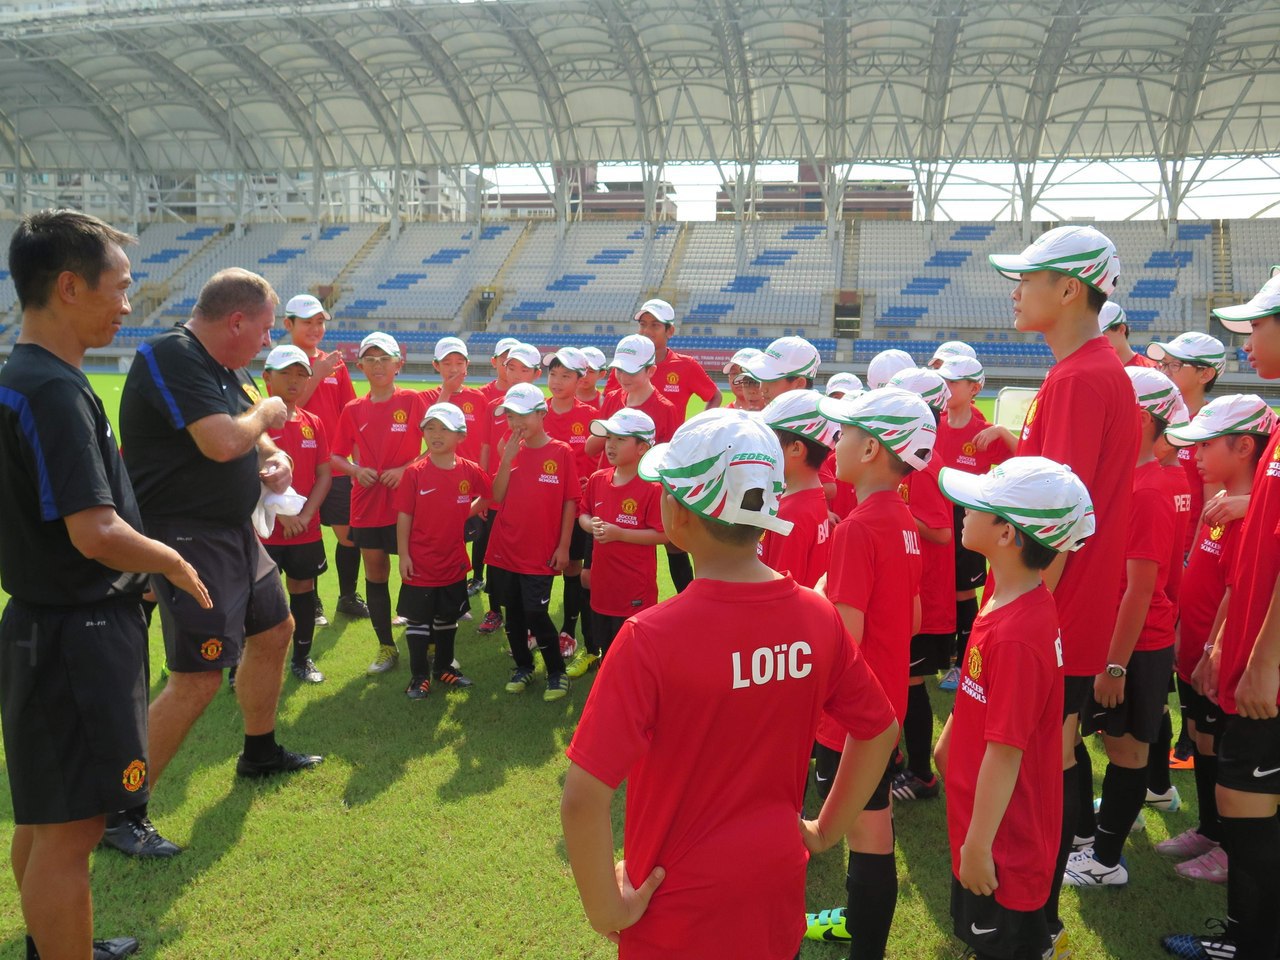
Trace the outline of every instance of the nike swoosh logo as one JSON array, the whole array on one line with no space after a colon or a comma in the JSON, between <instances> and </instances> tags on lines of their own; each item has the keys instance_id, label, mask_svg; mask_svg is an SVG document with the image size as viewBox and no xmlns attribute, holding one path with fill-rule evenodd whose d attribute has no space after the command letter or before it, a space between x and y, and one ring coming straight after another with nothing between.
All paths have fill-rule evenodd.
<instances>
[{"instance_id":1,"label":"nike swoosh logo","mask_svg":"<svg viewBox=\"0 0 1280 960\"><path fill-rule=\"evenodd\" d=\"M425 490L420 490L420 495L424 496L435 492L435 488Z\"/></svg>"},{"instance_id":2,"label":"nike swoosh logo","mask_svg":"<svg viewBox=\"0 0 1280 960\"><path fill-rule=\"evenodd\" d=\"M541 603L543 605L547 605L549 602L549 598L542 600Z\"/></svg>"},{"instance_id":3,"label":"nike swoosh logo","mask_svg":"<svg viewBox=\"0 0 1280 960\"><path fill-rule=\"evenodd\" d=\"M1263 771L1259 768L1255 768L1252 775L1256 778L1264 778L1280 772L1280 767L1278 767Z\"/></svg>"},{"instance_id":4,"label":"nike swoosh logo","mask_svg":"<svg viewBox=\"0 0 1280 960\"><path fill-rule=\"evenodd\" d=\"M819 773L815 770L815 779L819 782L826 782L832 778L824 777Z\"/></svg>"},{"instance_id":5,"label":"nike swoosh logo","mask_svg":"<svg viewBox=\"0 0 1280 960\"><path fill-rule=\"evenodd\" d=\"M1106 715L1106 710L1098 712L1093 713L1093 718L1100 718Z\"/></svg>"},{"instance_id":6,"label":"nike swoosh logo","mask_svg":"<svg viewBox=\"0 0 1280 960\"><path fill-rule=\"evenodd\" d=\"M996 928L981 928L977 927L976 923L971 923L971 932L975 935L981 936L993 933L998 929Z\"/></svg>"},{"instance_id":7,"label":"nike swoosh logo","mask_svg":"<svg viewBox=\"0 0 1280 960\"><path fill-rule=\"evenodd\" d=\"M365 423L367 424L361 424L358 428L359 431L363 431L366 427L369 424Z\"/></svg>"},{"instance_id":8,"label":"nike swoosh logo","mask_svg":"<svg viewBox=\"0 0 1280 960\"><path fill-rule=\"evenodd\" d=\"M918 665L924 662L926 658L920 658L916 660L910 661L910 666Z\"/></svg>"}]
</instances>

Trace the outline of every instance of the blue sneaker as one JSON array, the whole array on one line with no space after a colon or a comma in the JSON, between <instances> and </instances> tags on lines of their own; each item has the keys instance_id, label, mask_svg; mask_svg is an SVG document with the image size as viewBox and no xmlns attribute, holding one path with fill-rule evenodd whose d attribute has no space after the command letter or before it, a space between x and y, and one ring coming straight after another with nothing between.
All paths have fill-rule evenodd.
<instances>
[{"instance_id":1,"label":"blue sneaker","mask_svg":"<svg viewBox=\"0 0 1280 960\"><path fill-rule=\"evenodd\" d=\"M938 685L938 690L946 692L954 692L958 689L959 673L958 668L953 666L947 670Z\"/></svg>"}]
</instances>

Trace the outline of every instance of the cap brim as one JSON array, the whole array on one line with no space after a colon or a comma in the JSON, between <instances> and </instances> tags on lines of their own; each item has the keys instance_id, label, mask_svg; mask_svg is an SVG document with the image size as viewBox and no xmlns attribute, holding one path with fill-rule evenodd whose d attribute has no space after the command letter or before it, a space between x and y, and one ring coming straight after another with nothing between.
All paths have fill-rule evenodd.
<instances>
[{"instance_id":1,"label":"cap brim","mask_svg":"<svg viewBox=\"0 0 1280 960\"><path fill-rule=\"evenodd\" d=\"M302 319L310 319L316 316L323 315L329 320L329 314L322 306L320 308L310 313L296 312L285 312L285 318Z\"/></svg>"},{"instance_id":2,"label":"cap brim","mask_svg":"<svg viewBox=\"0 0 1280 960\"><path fill-rule=\"evenodd\" d=\"M546 409L545 405L524 409L515 406L511 406L504 404L500 404L494 408L494 417L504 417L509 413L514 413L518 415L526 415L533 412Z\"/></svg>"},{"instance_id":3,"label":"cap brim","mask_svg":"<svg viewBox=\"0 0 1280 960\"><path fill-rule=\"evenodd\" d=\"M612 369L621 370L630 374L636 374L647 368L648 365L642 365L634 369L622 363L615 361L611 361L608 366L608 369Z\"/></svg>"},{"instance_id":4,"label":"cap brim","mask_svg":"<svg viewBox=\"0 0 1280 960\"><path fill-rule=\"evenodd\" d=\"M1266 310L1259 310L1248 303L1213 309L1212 313L1230 333L1249 334L1252 330L1251 321L1260 319L1280 313L1280 305Z\"/></svg>"},{"instance_id":5,"label":"cap brim","mask_svg":"<svg viewBox=\"0 0 1280 960\"><path fill-rule=\"evenodd\" d=\"M424 417L419 424L419 430L424 429L428 422L434 420L441 423L445 428L451 432L462 434L467 433L465 423L460 429L454 427L441 417L428 415Z\"/></svg>"},{"instance_id":6,"label":"cap brim","mask_svg":"<svg viewBox=\"0 0 1280 960\"><path fill-rule=\"evenodd\" d=\"M1173 446L1182 447L1190 446L1228 434L1209 430L1197 425L1193 422L1181 426L1169 427L1165 432L1164 436Z\"/></svg>"},{"instance_id":7,"label":"cap brim","mask_svg":"<svg viewBox=\"0 0 1280 960\"><path fill-rule=\"evenodd\" d=\"M942 467L938 473L938 487L946 498L959 506L984 512L995 512L982 493L984 475L968 473L954 468Z\"/></svg>"},{"instance_id":8,"label":"cap brim","mask_svg":"<svg viewBox=\"0 0 1280 960\"><path fill-rule=\"evenodd\" d=\"M641 457L637 467L637 474L646 481L661 482L661 471L664 465L671 444L667 442L654 445Z\"/></svg>"},{"instance_id":9,"label":"cap brim","mask_svg":"<svg viewBox=\"0 0 1280 960\"><path fill-rule=\"evenodd\" d=\"M821 397L817 403L818 411L827 420L853 426L856 422L851 412L853 400L843 398L837 399L829 397Z\"/></svg>"},{"instance_id":10,"label":"cap brim","mask_svg":"<svg viewBox=\"0 0 1280 960\"><path fill-rule=\"evenodd\" d=\"M1167 355L1180 360L1186 359L1170 352L1167 348L1168 345L1156 342L1151 342L1146 349L1146 356L1150 359L1156 361L1160 361Z\"/></svg>"},{"instance_id":11,"label":"cap brim","mask_svg":"<svg viewBox=\"0 0 1280 960\"><path fill-rule=\"evenodd\" d=\"M1036 272L1045 268L1030 261L1020 255L1008 255L992 254L988 256L989 262L997 271L1008 279L1015 280L1020 280L1023 273Z\"/></svg>"}]
</instances>

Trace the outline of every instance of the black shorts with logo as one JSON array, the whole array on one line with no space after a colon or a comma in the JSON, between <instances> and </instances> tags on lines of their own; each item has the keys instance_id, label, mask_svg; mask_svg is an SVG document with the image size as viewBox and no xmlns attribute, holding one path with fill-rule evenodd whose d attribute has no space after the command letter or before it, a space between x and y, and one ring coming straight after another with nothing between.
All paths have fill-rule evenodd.
<instances>
[{"instance_id":1,"label":"black shorts with logo","mask_svg":"<svg viewBox=\"0 0 1280 960\"><path fill-rule=\"evenodd\" d=\"M955 640L955 634L918 634L912 637L910 647L909 676L914 677L932 676L951 667L951 653Z\"/></svg>"},{"instance_id":2,"label":"black shorts with logo","mask_svg":"<svg viewBox=\"0 0 1280 960\"><path fill-rule=\"evenodd\" d=\"M954 934L982 957L1000 958L1000 960L1039 960L1051 944L1047 922L1043 908L1026 911L1013 910L998 903L994 896L984 896L968 891L953 875L951 891L951 911Z\"/></svg>"},{"instance_id":3,"label":"black shorts with logo","mask_svg":"<svg viewBox=\"0 0 1280 960\"><path fill-rule=\"evenodd\" d=\"M397 534L395 523L383 526L373 527L359 527L351 526L350 531L350 539L355 546L361 549L379 550L391 555L398 554Z\"/></svg>"},{"instance_id":4,"label":"black shorts with logo","mask_svg":"<svg viewBox=\"0 0 1280 960\"><path fill-rule=\"evenodd\" d=\"M267 553L285 575L292 580L309 580L317 578L327 570L327 561L323 541L317 540L309 543L271 544L264 544Z\"/></svg>"},{"instance_id":5,"label":"black shorts with logo","mask_svg":"<svg viewBox=\"0 0 1280 960\"><path fill-rule=\"evenodd\" d=\"M955 560L955 583L957 592L979 589L985 583L987 576L987 561L983 555L963 547L961 539L961 532L965 510L957 505L953 505L953 537Z\"/></svg>"},{"instance_id":6,"label":"black shorts with logo","mask_svg":"<svg viewBox=\"0 0 1280 960\"><path fill-rule=\"evenodd\" d=\"M150 785L147 771L148 649L147 627L139 597L123 597L75 607L42 607L11 600L0 618L0 719L16 824L67 823L139 805L148 799Z\"/></svg>"},{"instance_id":7,"label":"black shorts with logo","mask_svg":"<svg viewBox=\"0 0 1280 960\"><path fill-rule=\"evenodd\" d=\"M841 761L842 753L818 742L814 748L816 786L819 798L826 799ZM878 811L889 808L891 785L896 773L894 759L891 755L884 774L864 809L868 811Z\"/></svg>"},{"instance_id":8,"label":"black shorts with logo","mask_svg":"<svg viewBox=\"0 0 1280 960\"><path fill-rule=\"evenodd\" d=\"M592 537L575 521L572 528L569 549L569 558L572 563L586 560L588 542Z\"/></svg>"},{"instance_id":9,"label":"black shorts with logo","mask_svg":"<svg viewBox=\"0 0 1280 960\"><path fill-rule=\"evenodd\" d=\"M489 565L489 582L494 594L501 602L504 607L514 606L518 600L521 611L534 614L547 612L555 578L554 574L520 574Z\"/></svg>"},{"instance_id":10,"label":"black shorts with logo","mask_svg":"<svg viewBox=\"0 0 1280 960\"><path fill-rule=\"evenodd\" d=\"M1164 707L1168 704L1169 680L1175 658L1173 645L1158 650L1134 651L1131 655L1125 680L1123 702L1112 708L1103 708L1091 693L1081 716L1082 732L1086 734L1101 732L1113 737L1128 735L1142 743L1151 744L1158 741Z\"/></svg>"},{"instance_id":11,"label":"black shorts with logo","mask_svg":"<svg viewBox=\"0 0 1280 960\"><path fill-rule=\"evenodd\" d=\"M333 470L331 487L319 510L319 517L322 524L328 526L344 526L350 524L350 510L352 478Z\"/></svg>"},{"instance_id":12,"label":"black shorts with logo","mask_svg":"<svg viewBox=\"0 0 1280 960\"><path fill-rule=\"evenodd\" d=\"M176 549L195 569L207 587L214 604L212 610L203 610L190 595L178 590L164 577L152 576L152 586L158 599L168 667L172 672L206 672L232 666L239 662L245 637L264 632L288 620L290 612L278 569L249 523L237 528L185 521L147 522L148 535Z\"/></svg>"},{"instance_id":13,"label":"black shorts with logo","mask_svg":"<svg viewBox=\"0 0 1280 960\"><path fill-rule=\"evenodd\" d=\"M401 584L397 602L397 614L412 623L427 624L443 628L455 626L459 616L470 606L466 588L467 582L465 578L453 584L430 587Z\"/></svg>"},{"instance_id":14,"label":"black shorts with logo","mask_svg":"<svg viewBox=\"0 0 1280 960\"><path fill-rule=\"evenodd\" d=\"M1218 785L1241 792L1280 795L1280 717L1258 720L1226 714L1218 744Z\"/></svg>"},{"instance_id":15,"label":"black shorts with logo","mask_svg":"<svg viewBox=\"0 0 1280 960\"><path fill-rule=\"evenodd\" d=\"M1178 677L1177 684L1179 697L1186 719L1194 722L1197 732L1212 736L1216 742L1223 730L1225 716L1219 704L1215 703L1207 697L1195 690L1194 686Z\"/></svg>"},{"instance_id":16,"label":"black shorts with logo","mask_svg":"<svg viewBox=\"0 0 1280 960\"><path fill-rule=\"evenodd\" d=\"M1079 676L1069 675L1064 677L1063 720L1073 714L1080 714L1091 698L1095 676Z\"/></svg>"}]
</instances>

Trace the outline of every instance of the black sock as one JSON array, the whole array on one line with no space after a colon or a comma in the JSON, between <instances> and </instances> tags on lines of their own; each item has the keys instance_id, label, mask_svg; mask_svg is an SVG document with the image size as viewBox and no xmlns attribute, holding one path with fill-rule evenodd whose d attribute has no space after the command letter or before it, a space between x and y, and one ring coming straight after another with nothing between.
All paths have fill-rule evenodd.
<instances>
[{"instance_id":1,"label":"black sock","mask_svg":"<svg viewBox=\"0 0 1280 960\"><path fill-rule=\"evenodd\" d=\"M409 654L410 671L413 678L428 677L432 674L428 649L431 642L432 632L428 624L410 621L406 628L405 639Z\"/></svg>"},{"instance_id":2,"label":"black sock","mask_svg":"<svg viewBox=\"0 0 1280 960\"><path fill-rule=\"evenodd\" d=\"M1077 824L1074 834L1083 837L1095 837L1097 824L1093 803L1093 794L1094 786L1091 756L1085 742L1076 743L1075 754L1077 769L1076 783L1077 789Z\"/></svg>"},{"instance_id":3,"label":"black sock","mask_svg":"<svg viewBox=\"0 0 1280 960\"><path fill-rule=\"evenodd\" d=\"M957 622L956 637L956 651L957 663L963 663L972 626L978 613L978 601L976 597L956 601L956 618Z\"/></svg>"},{"instance_id":4,"label":"black sock","mask_svg":"<svg viewBox=\"0 0 1280 960\"><path fill-rule=\"evenodd\" d=\"M1149 748L1147 788L1154 793L1163 794L1168 793L1171 788L1169 765L1169 757L1172 747L1172 729L1171 714L1167 708L1162 715L1161 724L1157 739Z\"/></svg>"},{"instance_id":5,"label":"black sock","mask_svg":"<svg viewBox=\"0 0 1280 960\"><path fill-rule=\"evenodd\" d=\"M1218 757L1214 755L1205 755L1197 750L1194 755L1195 759L1194 774L1199 815L1198 833L1209 839L1222 842L1221 823L1216 801L1216 787L1218 767Z\"/></svg>"},{"instance_id":6,"label":"black sock","mask_svg":"<svg viewBox=\"0 0 1280 960\"><path fill-rule=\"evenodd\" d=\"M1106 866L1116 866L1119 862L1123 846L1144 802L1147 780L1146 768L1127 768L1108 763L1104 776L1101 805L1098 816L1098 826L1094 847L1094 860Z\"/></svg>"},{"instance_id":7,"label":"black sock","mask_svg":"<svg viewBox=\"0 0 1280 960\"><path fill-rule=\"evenodd\" d=\"M366 601L370 614L370 619L379 643L385 646L394 646L391 622L391 603L388 582L377 583L365 578Z\"/></svg>"},{"instance_id":8,"label":"black sock","mask_svg":"<svg viewBox=\"0 0 1280 960\"><path fill-rule=\"evenodd\" d=\"M1063 814L1059 853L1051 881L1051 889L1045 908L1046 917L1051 933L1061 929L1062 924L1059 918L1059 903L1063 876L1067 860L1072 849L1072 840L1078 829L1078 797L1077 776L1081 771L1074 765L1063 771Z\"/></svg>"},{"instance_id":9,"label":"black sock","mask_svg":"<svg viewBox=\"0 0 1280 960\"><path fill-rule=\"evenodd\" d=\"M595 626L590 604L591 591L584 587L581 591L581 632L584 646L588 652L598 656L599 646L594 634Z\"/></svg>"},{"instance_id":10,"label":"black sock","mask_svg":"<svg viewBox=\"0 0 1280 960\"><path fill-rule=\"evenodd\" d=\"M338 543L335 549L335 564L339 586L339 592L341 596L348 596L356 593L361 557L359 548Z\"/></svg>"},{"instance_id":11,"label":"black sock","mask_svg":"<svg viewBox=\"0 0 1280 960\"><path fill-rule=\"evenodd\" d=\"M552 621L545 608L535 612L525 610L526 622L536 640L539 649L543 656L548 676L565 673L565 664L560 650L558 634Z\"/></svg>"},{"instance_id":12,"label":"black sock","mask_svg":"<svg viewBox=\"0 0 1280 960\"><path fill-rule=\"evenodd\" d=\"M907 709L904 724L904 745L906 749L908 769L923 781L929 781L932 777L932 770L930 753L932 741L933 719L928 691L925 684L909 685Z\"/></svg>"},{"instance_id":13,"label":"black sock","mask_svg":"<svg viewBox=\"0 0 1280 960\"><path fill-rule=\"evenodd\" d=\"M264 762L272 760L275 756L278 748L275 740L274 729L266 734L256 735L245 735L243 753L246 760L258 762Z\"/></svg>"},{"instance_id":14,"label":"black sock","mask_svg":"<svg viewBox=\"0 0 1280 960\"><path fill-rule=\"evenodd\" d=\"M675 553L668 552L667 556L669 573L677 593L681 593L692 582L693 574L691 560L688 554L683 552Z\"/></svg>"},{"instance_id":15,"label":"black sock","mask_svg":"<svg viewBox=\"0 0 1280 960\"><path fill-rule=\"evenodd\" d=\"M881 855L851 852L846 883L848 898L846 925L851 937L850 960L883 960L896 907L898 887L894 854Z\"/></svg>"},{"instance_id":16,"label":"black sock","mask_svg":"<svg viewBox=\"0 0 1280 960\"><path fill-rule=\"evenodd\" d=\"M571 576L567 574L563 576L563 618L560 632L576 638L577 625L582 612L582 591L580 574Z\"/></svg>"},{"instance_id":17,"label":"black sock","mask_svg":"<svg viewBox=\"0 0 1280 960\"><path fill-rule=\"evenodd\" d=\"M25 938L26 946L26 960L39 960L39 956L33 939L28 933Z\"/></svg>"},{"instance_id":18,"label":"black sock","mask_svg":"<svg viewBox=\"0 0 1280 960\"><path fill-rule=\"evenodd\" d=\"M432 630L436 646L433 675L438 678L444 673L454 671L452 664L455 654L455 642L458 625L454 624L433 625Z\"/></svg>"},{"instance_id":19,"label":"black sock","mask_svg":"<svg viewBox=\"0 0 1280 960\"><path fill-rule=\"evenodd\" d=\"M294 663L302 663L309 657L314 637L317 596L314 589L306 593L291 594L289 598L290 611L294 620L293 647L292 658Z\"/></svg>"},{"instance_id":20,"label":"black sock","mask_svg":"<svg viewBox=\"0 0 1280 960\"><path fill-rule=\"evenodd\" d=\"M1280 819L1275 816L1260 818L1233 818L1222 816L1223 840L1229 861L1228 882L1228 909L1238 956L1243 960L1264 960L1275 957L1280 949L1280 912L1275 908L1280 902Z\"/></svg>"}]
</instances>

